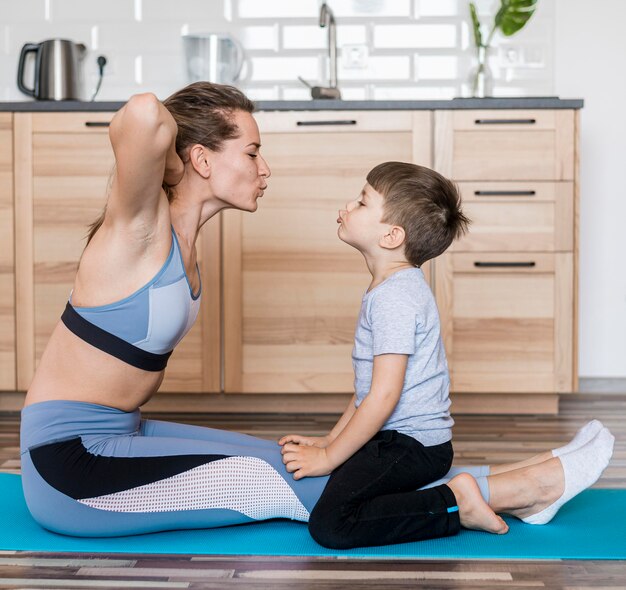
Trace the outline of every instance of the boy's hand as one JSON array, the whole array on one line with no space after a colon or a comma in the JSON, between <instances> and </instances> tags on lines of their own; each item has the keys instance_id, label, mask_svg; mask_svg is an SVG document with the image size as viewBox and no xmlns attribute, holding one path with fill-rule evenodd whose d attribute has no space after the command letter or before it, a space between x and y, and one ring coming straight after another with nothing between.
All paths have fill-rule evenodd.
<instances>
[{"instance_id":1,"label":"boy's hand","mask_svg":"<svg viewBox=\"0 0 626 590\"><path fill-rule=\"evenodd\" d=\"M278 442L279 445L283 446L287 443L293 443L305 446L311 446L321 448L327 447L330 443L328 436L319 437L303 436L294 434L290 434L282 437Z\"/></svg>"},{"instance_id":2,"label":"boy's hand","mask_svg":"<svg viewBox=\"0 0 626 590\"><path fill-rule=\"evenodd\" d=\"M287 471L293 474L294 479L298 480L304 477L317 476L321 476L330 474L334 467L329 461L327 456L326 449L312 446L301 445L292 443L286 443L283 447L282 451L283 457L283 462L286 466Z\"/></svg>"}]
</instances>

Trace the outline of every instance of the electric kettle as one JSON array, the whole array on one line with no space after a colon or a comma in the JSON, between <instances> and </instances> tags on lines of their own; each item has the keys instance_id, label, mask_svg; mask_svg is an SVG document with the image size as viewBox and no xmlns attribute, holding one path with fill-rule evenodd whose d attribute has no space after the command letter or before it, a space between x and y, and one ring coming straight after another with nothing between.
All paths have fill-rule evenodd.
<instances>
[{"instance_id":1,"label":"electric kettle","mask_svg":"<svg viewBox=\"0 0 626 590\"><path fill-rule=\"evenodd\" d=\"M202 80L222 84L232 85L238 78L244 62L244 52L240 43L228 34L207 33L194 35L183 35L183 40L186 60L188 81L193 82Z\"/></svg>"},{"instance_id":2,"label":"electric kettle","mask_svg":"<svg viewBox=\"0 0 626 590\"><path fill-rule=\"evenodd\" d=\"M81 73L82 61L86 53L85 45L62 39L52 39L37 43L28 43L23 46L20 54L17 77L18 89L25 94L39 100L81 100L82 71ZM29 53L34 54L34 83L31 89L24 82L24 74L27 57Z\"/></svg>"}]
</instances>

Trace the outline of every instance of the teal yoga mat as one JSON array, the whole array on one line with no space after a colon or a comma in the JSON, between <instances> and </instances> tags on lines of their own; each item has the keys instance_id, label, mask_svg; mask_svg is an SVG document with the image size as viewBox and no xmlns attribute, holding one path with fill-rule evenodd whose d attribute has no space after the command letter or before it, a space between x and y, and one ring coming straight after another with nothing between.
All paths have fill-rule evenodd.
<instances>
[{"instance_id":1,"label":"teal yoga mat","mask_svg":"<svg viewBox=\"0 0 626 590\"><path fill-rule=\"evenodd\" d=\"M509 518L510 532L503 536L465 530L453 537L387 546L338 551L325 549L312 540L305 524L278 520L217 529L177 531L116 538L76 538L54 534L40 527L31 517L24 502L20 476L0 473L0 550L15 550L59 552L227 555L294 556L346 556L355 558L430 559L626 559L626 490L587 490L563 507L552 522L544 526L527 525Z\"/></svg>"}]
</instances>

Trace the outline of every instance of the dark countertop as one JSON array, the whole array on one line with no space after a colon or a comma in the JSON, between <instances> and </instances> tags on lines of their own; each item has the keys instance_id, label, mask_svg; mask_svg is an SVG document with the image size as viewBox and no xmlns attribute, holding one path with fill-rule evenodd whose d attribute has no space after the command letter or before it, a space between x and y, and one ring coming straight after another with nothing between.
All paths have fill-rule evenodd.
<instances>
[{"instance_id":1,"label":"dark countertop","mask_svg":"<svg viewBox=\"0 0 626 590\"><path fill-rule=\"evenodd\" d=\"M375 100L353 101L329 100L273 101L256 101L258 111L281 111L360 110L432 110L455 109L581 109L584 103L583 99L560 99L556 97L533 97L503 98L457 98L449 100ZM121 101L16 101L14 102L0 102L0 112L109 112L118 110L125 103Z\"/></svg>"}]
</instances>

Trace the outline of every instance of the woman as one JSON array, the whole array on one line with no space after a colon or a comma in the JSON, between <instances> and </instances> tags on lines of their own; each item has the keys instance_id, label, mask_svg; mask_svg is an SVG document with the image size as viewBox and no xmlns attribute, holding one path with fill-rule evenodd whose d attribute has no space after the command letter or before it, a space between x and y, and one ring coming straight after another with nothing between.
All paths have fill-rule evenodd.
<instances>
[{"instance_id":1,"label":"woman","mask_svg":"<svg viewBox=\"0 0 626 590\"><path fill-rule=\"evenodd\" d=\"M252 114L255 106L235 88L201 82L185 87L162 104L151 94L135 95L113 118L109 131L116 162L106 209L91 230L66 309L51 336L29 390L22 413L21 445L24 494L32 515L43 526L55 532L81 536L114 536L174 529L213 527L279 517L306 521L325 484L326 478L293 479L284 469L278 444L235 433L141 419L139 408L158 390L170 352L188 331L196 318L202 288L197 268L195 241L202 225L222 209L231 208L254 212L271 172L261 154L259 132ZM493 477L490 483L492 507L520 515L538 513L563 495L565 479L558 458L545 461ZM507 528L482 497L476 479L465 472L446 484L456 497L459 511L447 514L449 535L461 525L501 533ZM511 489L520 480L521 488Z\"/></svg>"}]
</instances>

